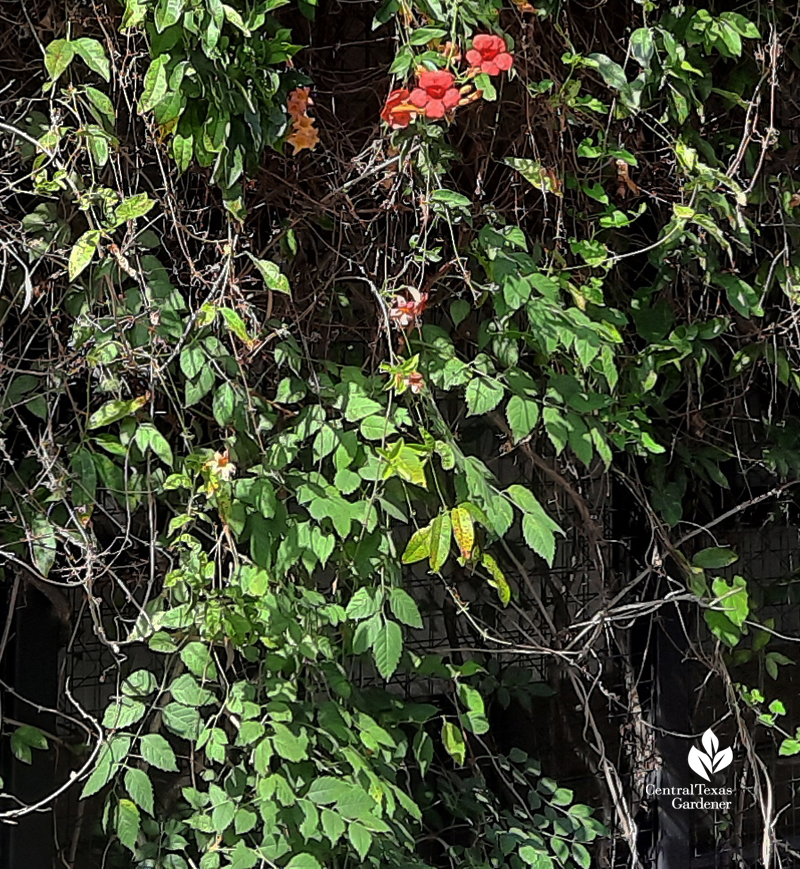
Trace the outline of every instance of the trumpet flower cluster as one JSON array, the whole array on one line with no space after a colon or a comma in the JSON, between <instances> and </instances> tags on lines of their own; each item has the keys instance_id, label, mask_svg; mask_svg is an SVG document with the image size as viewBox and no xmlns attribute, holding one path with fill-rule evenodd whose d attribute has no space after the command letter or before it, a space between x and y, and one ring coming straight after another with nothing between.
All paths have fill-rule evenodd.
<instances>
[{"instance_id":1,"label":"trumpet flower cluster","mask_svg":"<svg viewBox=\"0 0 800 869\"><path fill-rule=\"evenodd\" d=\"M472 80L476 75L483 74L494 76L511 69L514 57L509 50L505 37L493 34L479 34L473 38L472 47L463 56L459 48L448 43L444 48L444 52L450 63L457 64L464 60L469 65L459 80L453 73L446 70L422 70L418 72L416 87L393 89L388 96L381 113L381 118L393 129L403 129L418 117L425 117L435 121L452 115L456 108L467 105L480 97L483 93L474 87Z\"/></svg>"},{"instance_id":2,"label":"trumpet flower cluster","mask_svg":"<svg viewBox=\"0 0 800 869\"><path fill-rule=\"evenodd\" d=\"M295 155L304 149L314 150L319 141L319 134L314 125L314 119L307 115L308 107L313 104L310 95L310 87L296 89L289 94L287 105L287 109L292 121L292 131L286 140L293 146Z\"/></svg>"}]
</instances>

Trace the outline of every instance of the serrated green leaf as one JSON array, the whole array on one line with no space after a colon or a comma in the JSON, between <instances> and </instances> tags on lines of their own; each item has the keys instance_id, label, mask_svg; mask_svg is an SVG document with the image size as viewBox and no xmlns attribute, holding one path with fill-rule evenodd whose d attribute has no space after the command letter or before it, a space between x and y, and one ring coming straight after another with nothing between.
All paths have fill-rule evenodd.
<instances>
[{"instance_id":1,"label":"serrated green leaf","mask_svg":"<svg viewBox=\"0 0 800 869\"><path fill-rule=\"evenodd\" d=\"M342 779L335 778L331 776L322 776L313 780L306 795L308 799L319 805L331 804L338 801L348 795L352 788L352 784Z\"/></svg>"},{"instance_id":2,"label":"serrated green leaf","mask_svg":"<svg viewBox=\"0 0 800 869\"><path fill-rule=\"evenodd\" d=\"M131 799L135 802L137 806L152 816L153 814L153 786L148 776L144 771L134 768L130 768L126 771L124 779L125 787Z\"/></svg>"},{"instance_id":3,"label":"serrated green leaf","mask_svg":"<svg viewBox=\"0 0 800 869\"><path fill-rule=\"evenodd\" d=\"M178 770L175 755L168 741L161 734L147 734L140 737L140 751L144 760L162 771L173 772Z\"/></svg>"},{"instance_id":4,"label":"serrated green leaf","mask_svg":"<svg viewBox=\"0 0 800 869\"><path fill-rule=\"evenodd\" d=\"M135 698L146 698L155 691L158 685L155 677L152 672L144 669L139 669L130 674L122 684L121 690L124 695Z\"/></svg>"},{"instance_id":5,"label":"serrated green leaf","mask_svg":"<svg viewBox=\"0 0 800 869\"><path fill-rule=\"evenodd\" d=\"M257 813L245 808L241 808L236 811L234 822L234 829L237 835L243 835L254 829L258 823L258 817Z\"/></svg>"},{"instance_id":6,"label":"serrated green leaf","mask_svg":"<svg viewBox=\"0 0 800 869\"><path fill-rule=\"evenodd\" d=\"M273 722L272 726L274 730L274 734L272 738L272 743L276 753L285 759L292 762L299 762L303 760L307 757L308 738L304 733L299 736L295 735L286 725L278 722Z\"/></svg>"},{"instance_id":7,"label":"serrated green leaf","mask_svg":"<svg viewBox=\"0 0 800 869\"><path fill-rule=\"evenodd\" d=\"M372 843L372 834L361 824L354 822L348 826L348 838L358 854L361 861L365 860Z\"/></svg>"},{"instance_id":8,"label":"serrated green leaf","mask_svg":"<svg viewBox=\"0 0 800 869\"><path fill-rule=\"evenodd\" d=\"M539 518L526 513L522 520L523 535L526 543L535 553L539 555L551 566L555 555L555 537L551 530Z\"/></svg>"},{"instance_id":9,"label":"serrated green leaf","mask_svg":"<svg viewBox=\"0 0 800 869\"><path fill-rule=\"evenodd\" d=\"M208 647L205 643L198 641L192 641L183 648L180 653L181 659L189 670L196 676L202 679L208 679L215 680L217 677L217 669Z\"/></svg>"},{"instance_id":10,"label":"serrated green leaf","mask_svg":"<svg viewBox=\"0 0 800 869\"><path fill-rule=\"evenodd\" d=\"M236 804L230 799L225 799L224 801L215 806L212 811L211 820L212 828L218 833L222 833L230 826L234 819L236 812Z\"/></svg>"},{"instance_id":11,"label":"serrated green leaf","mask_svg":"<svg viewBox=\"0 0 800 869\"><path fill-rule=\"evenodd\" d=\"M169 690L174 700L186 706L200 707L214 703L216 700L215 695L210 691L199 685L194 676L188 673L184 673L171 683Z\"/></svg>"},{"instance_id":12,"label":"serrated green leaf","mask_svg":"<svg viewBox=\"0 0 800 869\"><path fill-rule=\"evenodd\" d=\"M95 767L85 784L80 796L82 800L96 793L109 782L118 769L121 762L129 752L132 740L128 734L119 734L111 737L107 743L99 751Z\"/></svg>"},{"instance_id":13,"label":"serrated green leaf","mask_svg":"<svg viewBox=\"0 0 800 869\"><path fill-rule=\"evenodd\" d=\"M285 867L285 869L323 869L317 858L310 854L306 853L301 853L294 856Z\"/></svg>"},{"instance_id":14,"label":"serrated green leaf","mask_svg":"<svg viewBox=\"0 0 800 869\"><path fill-rule=\"evenodd\" d=\"M362 620L371 617L377 612L380 607L380 599L371 588L363 587L355 592L348 603L346 609L346 614L348 618L356 620Z\"/></svg>"},{"instance_id":15,"label":"serrated green leaf","mask_svg":"<svg viewBox=\"0 0 800 869\"><path fill-rule=\"evenodd\" d=\"M175 734L186 739L193 739L197 737L200 723L200 716L197 708L185 705L177 702L173 702L166 705L163 710L163 720L166 727Z\"/></svg>"},{"instance_id":16,"label":"serrated green leaf","mask_svg":"<svg viewBox=\"0 0 800 869\"><path fill-rule=\"evenodd\" d=\"M378 633L372 646L374 658L378 671L383 678L388 680L396 670L400 660L403 645L401 628L396 622L387 620Z\"/></svg>"},{"instance_id":17,"label":"serrated green leaf","mask_svg":"<svg viewBox=\"0 0 800 869\"><path fill-rule=\"evenodd\" d=\"M128 727L143 718L146 710L145 705L139 701L123 695L118 697L106 708L102 722L104 728L120 730Z\"/></svg>"},{"instance_id":18,"label":"serrated green leaf","mask_svg":"<svg viewBox=\"0 0 800 869\"><path fill-rule=\"evenodd\" d=\"M555 550L555 533L563 533L560 528L545 512L533 494L521 485L515 484L507 488L507 493L518 507L523 511L523 532L527 545L535 552L543 558L552 566Z\"/></svg>"},{"instance_id":19,"label":"serrated green leaf","mask_svg":"<svg viewBox=\"0 0 800 869\"><path fill-rule=\"evenodd\" d=\"M465 398L468 411L468 416L485 414L493 410L503 398L504 390L500 384L483 376L476 376L471 380L466 389Z\"/></svg>"},{"instance_id":20,"label":"serrated green leaf","mask_svg":"<svg viewBox=\"0 0 800 869\"><path fill-rule=\"evenodd\" d=\"M392 588L390 592L390 596L389 600L392 613L400 622L408 626L419 629L423 628L423 622L417 605L413 598L401 588Z\"/></svg>"},{"instance_id":21,"label":"serrated green leaf","mask_svg":"<svg viewBox=\"0 0 800 869\"><path fill-rule=\"evenodd\" d=\"M346 830L346 823L340 816L330 809L323 808L321 814L321 820L323 831L330 841L332 846L335 846Z\"/></svg>"},{"instance_id":22,"label":"serrated green leaf","mask_svg":"<svg viewBox=\"0 0 800 869\"><path fill-rule=\"evenodd\" d=\"M265 730L265 725L259 721L248 720L242 722L237 735L235 744L244 746L253 744L262 739Z\"/></svg>"},{"instance_id":23,"label":"serrated green leaf","mask_svg":"<svg viewBox=\"0 0 800 869\"><path fill-rule=\"evenodd\" d=\"M539 405L535 400L515 395L510 398L506 410L506 416L515 444L530 435L539 420Z\"/></svg>"}]
</instances>

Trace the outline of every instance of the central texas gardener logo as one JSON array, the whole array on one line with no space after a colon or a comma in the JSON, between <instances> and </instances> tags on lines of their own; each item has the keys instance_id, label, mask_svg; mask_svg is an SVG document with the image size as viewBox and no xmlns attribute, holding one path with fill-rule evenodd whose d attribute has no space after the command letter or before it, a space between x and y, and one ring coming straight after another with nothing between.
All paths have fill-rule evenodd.
<instances>
[{"instance_id":1,"label":"central texas gardener logo","mask_svg":"<svg viewBox=\"0 0 800 869\"><path fill-rule=\"evenodd\" d=\"M730 765L733 759L732 747L719 750L719 740L710 728L702 735L702 742L705 752L701 751L696 747L692 747L689 752L688 761L691 768L706 781L710 781L710 775L720 771Z\"/></svg>"}]
</instances>

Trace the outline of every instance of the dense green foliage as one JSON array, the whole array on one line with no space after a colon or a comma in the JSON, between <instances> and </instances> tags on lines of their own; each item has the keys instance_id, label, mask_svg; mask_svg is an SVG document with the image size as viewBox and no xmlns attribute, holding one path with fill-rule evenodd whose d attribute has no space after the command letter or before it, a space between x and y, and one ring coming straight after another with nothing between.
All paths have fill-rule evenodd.
<instances>
[{"instance_id":1,"label":"dense green foliage","mask_svg":"<svg viewBox=\"0 0 800 869\"><path fill-rule=\"evenodd\" d=\"M613 823L632 853L637 847L622 796L603 822L524 751L494 746L487 708L510 706L509 679L522 708L542 686L521 670L497 666L498 626L520 595L522 563L552 566L568 522L579 524L598 563L609 557L584 493L589 478L617 479L636 500L655 541L643 576L668 574L706 625L698 641L744 727L773 729L787 756L800 746L779 724L786 708L770 686L790 659L770 646L773 623L760 619L758 591L725 571L737 554L704 533L727 509L732 476L775 481L769 497L788 510L800 452L796 327L798 193L777 106L785 68L797 76L798 45L779 9L756 3L739 11L653 4L605 4L609 38L597 37L569 6L468 0L356 7L384 44L381 87L391 72L402 108L379 119L384 91L370 103L369 134L347 138L360 107L314 97L322 147L288 156L292 94L316 81L302 58L329 21L314 3L129 0L121 18L46 43L44 93L17 107L0 129L13 144L1 318L8 338L0 410L5 481L0 503L6 574L83 592L97 632L118 660L118 683L82 777L83 798L101 793L103 834L113 843L107 866L314 869L324 866L588 867ZM474 628L478 650L469 658L408 644L430 616L408 585L426 572ZM579 628L537 648L571 668L574 689L595 679L575 650L604 639ZM476 68L465 52L480 33L501 35L515 64L496 73ZM528 461L560 495L499 472L479 433L494 432L502 461ZM413 90L434 70L451 72L453 98L443 118ZM624 619L631 588L609 571L602 594L609 625ZM496 615L484 624L457 595L452 577L471 576ZM29 726L10 736L20 763L48 742ZM772 680L755 684L735 669L756 660ZM621 780L606 759L597 765L609 786ZM154 653L146 667L133 664L140 645ZM394 678L422 687L404 695Z\"/></svg>"}]
</instances>

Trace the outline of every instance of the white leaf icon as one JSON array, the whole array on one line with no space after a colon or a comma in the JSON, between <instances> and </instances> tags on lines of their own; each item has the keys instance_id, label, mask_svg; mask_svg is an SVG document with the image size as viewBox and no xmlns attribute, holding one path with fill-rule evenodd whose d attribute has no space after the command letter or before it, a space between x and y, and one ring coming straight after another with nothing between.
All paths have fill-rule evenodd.
<instances>
[{"instance_id":1,"label":"white leaf icon","mask_svg":"<svg viewBox=\"0 0 800 869\"><path fill-rule=\"evenodd\" d=\"M729 747L719 752L714 758L713 768L713 772L717 772L725 768L731 764L733 760L733 755L732 748Z\"/></svg>"},{"instance_id":2,"label":"white leaf icon","mask_svg":"<svg viewBox=\"0 0 800 869\"><path fill-rule=\"evenodd\" d=\"M710 778L705 766L710 763L710 758L694 746L689 750L688 762L692 770L705 780L710 782Z\"/></svg>"},{"instance_id":3,"label":"white leaf icon","mask_svg":"<svg viewBox=\"0 0 800 869\"><path fill-rule=\"evenodd\" d=\"M718 739L711 729L707 729L702 738L702 743L707 755L712 758L717 754L719 743Z\"/></svg>"},{"instance_id":4,"label":"white leaf icon","mask_svg":"<svg viewBox=\"0 0 800 869\"><path fill-rule=\"evenodd\" d=\"M710 728L702 735L702 742L705 753L694 747L689 750L688 761L690 768L707 781L711 780L710 775L722 770L731 764L733 760L733 753L730 747L718 752L719 740Z\"/></svg>"}]
</instances>

